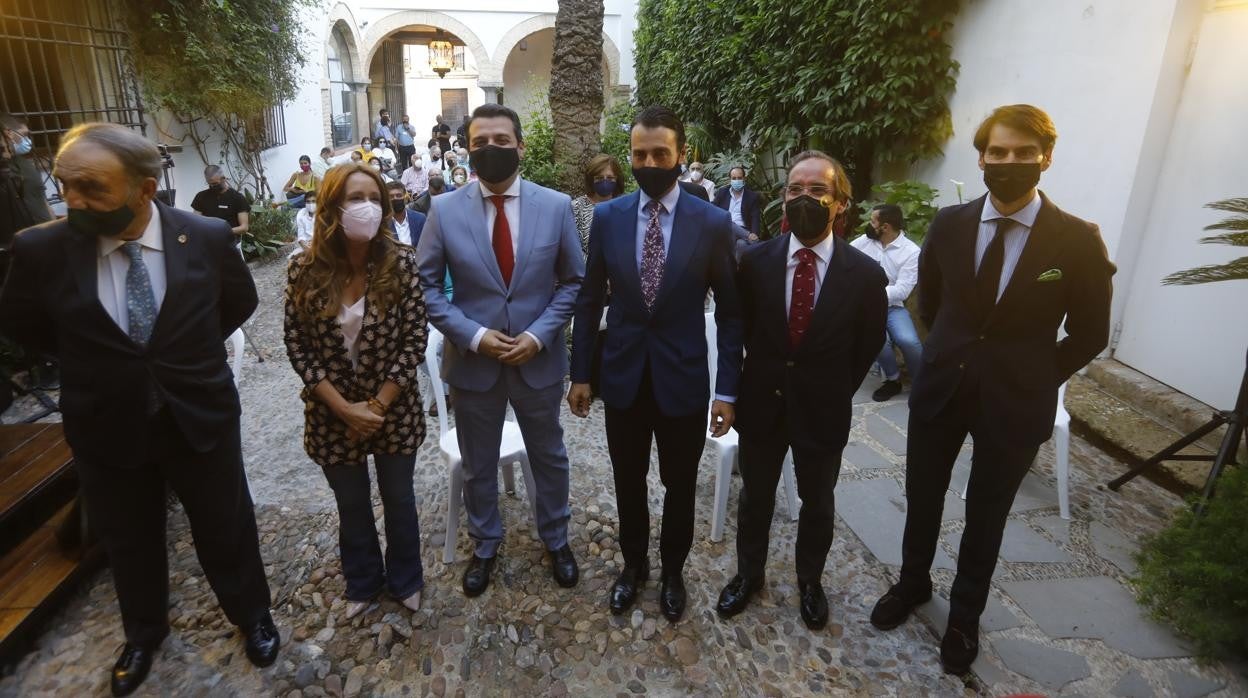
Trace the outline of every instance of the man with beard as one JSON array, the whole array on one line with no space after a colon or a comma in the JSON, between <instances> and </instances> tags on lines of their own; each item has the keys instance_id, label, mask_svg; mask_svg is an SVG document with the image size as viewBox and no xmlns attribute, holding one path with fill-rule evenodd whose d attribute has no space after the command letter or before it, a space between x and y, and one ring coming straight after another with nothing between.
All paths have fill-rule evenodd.
<instances>
[{"instance_id":1,"label":"man with beard","mask_svg":"<svg viewBox=\"0 0 1248 698\"><path fill-rule=\"evenodd\" d=\"M569 405L576 416L588 417L591 398L590 378L594 356L593 349L609 284L612 295L606 318L610 331L602 352L600 393L606 408L606 434L614 473L624 567L610 593L609 608L616 615L626 612L649 577L649 517L647 480L652 440L657 442L660 476L665 488L660 549L662 563L660 609L672 623L681 619L687 602L682 572L692 542L697 468L705 443L708 403L712 394L708 372L703 303L709 289L715 293L719 354L710 429L715 438L727 433L733 422L742 351L738 295L735 281L734 228L728 213L677 187L685 143L685 129L677 115L665 107L651 106L641 111L631 126L631 166L641 191L598 204L590 232L586 278L576 305Z\"/></svg>"},{"instance_id":2,"label":"man with beard","mask_svg":"<svg viewBox=\"0 0 1248 698\"><path fill-rule=\"evenodd\" d=\"M725 617L740 613L763 585L776 488L787 452L791 449L801 505L796 544L796 570L802 619L812 631L826 627L829 611L821 581L835 526L834 491L851 425L852 397L883 344L886 306L885 276L878 264L833 234L834 219L846 209L851 195L849 181L841 164L821 151L802 151L792 159L784 193L784 210L791 231L745 250L737 278L743 306L745 358L737 407L740 470L742 478L737 535L738 572L720 594L716 610Z\"/></svg>"},{"instance_id":3,"label":"man with beard","mask_svg":"<svg viewBox=\"0 0 1248 698\"><path fill-rule=\"evenodd\" d=\"M535 512L540 536L551 557L553 578L561 587L575 586L580 570L568 542L569 500L569 463L560 422L560 405L568 361L564 332L583 278L584 262L569 196L521 179L518 168L525 149L519 117L512 109L496 104L486 104L474 110L468 129L472 159L480 179L448 194L431 198L428 218L417 246L429 321L447 338L442 372L456 407L458 440L463 459L463 499L475 552L462 577L463 593L472 598L486 591L504 533L498 505L498 460L507 406L512 406L522 435L536 488ZM454 280L453 300L442 293L447 275Z\"/></svg>"}]
</instances>

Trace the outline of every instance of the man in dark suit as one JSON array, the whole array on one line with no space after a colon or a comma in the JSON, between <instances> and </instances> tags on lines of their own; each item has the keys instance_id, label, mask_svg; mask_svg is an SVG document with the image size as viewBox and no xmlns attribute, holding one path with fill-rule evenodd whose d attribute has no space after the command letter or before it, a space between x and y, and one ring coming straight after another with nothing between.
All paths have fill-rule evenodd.
<instances>
[{"instance_id":1,"label":"man in dark suit","mask_svg":"<svg viewBox=\"0 0 1248 698\"><path fill-rule=\"evenodd\" d=\"M747 187L745 182L746 172L743 166L735 166L730 171L730 183L716 191L713 203L720 208L728 211L734 223L748 232L748 242L757 242L761 237L761 210L758 193Z\"/></svg>"},{"instance_id":2,"label":"man in dark suit","mask_svg":"<svg viewBox=\"0 0 1248 698\"><path fill-rule=\"evenodd\" d=\"M608 284L612 292L606 320L610 330L601 356L601 396L606 407L607 440L614 473L624 567L610 593L609 608L619 615L633 604L640 586L648 579L649 516L647 482L652 438L658 444L660 476L665 488L660 548L662 563L660 605L664 616L676 623L687 605L682 572L692 541L697 468L704 447L710 389L703 305L708 289L715 291L718 355L715 399L710 408L712 436L721 437L732 426L742 352L739 305L734 276L733 227L727 214L677 187L685 141L684 126L675 114L662 106L645 108L633 122L631 132L632 169L641 191L598 205L590 231L587 270L575 310L569 405L575 415L587 417L591 398L590 381L594 346Z\"/></svg>"},{"instance_id":3,"label":"man in dark suit","mask_svg":"<svg viewBox=\"0 0 1248 698\"><path fill-rule=\"evenodd\" d=\"M1108 345L1113 268L1096 226L1062 211L1036 188L1041 173L1050 166L1057 131L1047 114L1029 104L996 108L973 137L989 194L971 202L941 209L929 229L919 261L920 316L931 330L923 350L923 367L912 387L907 452L907 513L900 578L878 602L870 618L875 627L888 630L903 623L913 608L931 598L930 570L940 531L943 501L956 455L969 432L974 449L956 577L951 588L948 625L941 644L941 665L950 673L965 673L978 653L978 622L986 603L1007 516L1016 493L1041 444L1051 436L1059 386ZM1067 336L1058 342L1056 333L1063 323Z\"/></svg>"},{"instance_id":4,"label":"man in dark suit","mask_svg":"<svg viewBox=\"0 0 1248 698\"><path fill-rule=\"evenodd\" d=\"M280 639L269 612L270 596L260 555L255 517L241 458L238 397L224 351L224 341L257 308L257 292L226 223L174 210L154 201L162 161L155 146L134 131L118 125L94 123L77 126L63 137L54 168L68 207L68 218L27 229L14 239L12 269L0 299L0 331L24 345L59 358L62 372L61 407L66 438L74 454L90 524L99 535L111 562L127 644L112 673L114 695L133 693L146 676L157 648L168 633L168 578L165 537L166 485L178 495L189 518L200 563L227 617L243 631L248 658L259 667L275 661Z\"/></svg>"},{"instance_id":5,"label":"man in dark suit","mask_svg":"<svg viewBox=\"0 0 1248 698\"><path fill-rule=\"evenodd\" d=\"M742 256L738 278L745 329L745 362L741 377L736 425L740 438L739 464L742 480L737 533L738 572L721 593L716 610L725 617L742 612L753 594L762 588L776 488L787 451L791 448L801 504L796 545L796 563L801 615L809 629L822 629L828 621L828 606L821 579L835 528L834 490L850 428L852 397L884 343L887 279L878 264L831 233L834 219L849 203L850 183L841 164L820 151L806 151L793 157L787 179L784 208L792 232L750 247Z\"/></svg>"},{"instance_id":6,"label":"man in dark suit","mask_svg":"<svg viewBox=\"0 0 1248 698\"><path fill-rule=\"evenodd\" d=\"M681 190L703 201L709 201L705 188L692 182L680 181L678 184Z\"/></svg>"}]
</instances>

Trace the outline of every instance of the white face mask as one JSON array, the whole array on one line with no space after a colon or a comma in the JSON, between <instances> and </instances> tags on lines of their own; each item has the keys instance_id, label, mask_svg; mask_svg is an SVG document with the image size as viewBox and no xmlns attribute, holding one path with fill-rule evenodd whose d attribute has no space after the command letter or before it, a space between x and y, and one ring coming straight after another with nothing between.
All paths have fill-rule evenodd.
<instances>
[{"instance_id":1,"label":"white face mask","mask_svg":"<svg viewBox=\"0 0 1248 698\"><path fill-rule=\"evenodd\" d=\"M368 242L377 235L383 215L380 204L370 201L358 201L349 203L341 208L341 223L344 233L349 240L360 242Z\"/></svg>"},{"instance_id":2,"label":"white face mask","mask_svg":"<svg viewBox=\"0 0 1248 698\"><path fill-rule=\"evenodd\" d=\"M699 170L692 170L690 176L691 180L694 182L700 182L703 178L703 172Z\"/></svg>"},{"instance_id":3,"label":"white face mask","mask_svg":"<svg viewBox=\"0 0 1248 698\"><path fill-rule=\"evenodd\" d=\"M314 202L305 204L305 209L311 214L315 213L316 208L316 204Z\"/></svg>"}]
</instances>

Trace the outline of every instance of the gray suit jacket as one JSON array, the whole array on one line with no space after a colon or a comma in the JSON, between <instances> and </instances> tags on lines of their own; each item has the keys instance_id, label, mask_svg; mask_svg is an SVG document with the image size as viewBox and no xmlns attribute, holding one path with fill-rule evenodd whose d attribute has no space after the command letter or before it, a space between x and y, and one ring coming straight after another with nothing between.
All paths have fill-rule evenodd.
<instances>
[{"instance_id":1,"label":"gray suit jacket","mask_svg":"<svg viewBox=\"0 0 1248 698\"><path fill-rule=\"evenodd\" d=\"M569 196L523 180L520 189L520 226L517 253L510 287L504 285L491 244L492 231L487 229L485 207L477 182L431 199L432 205L417 248L421 281L426 293L427 316L432 324L445 336L453 350L446 353L441 374L449 384L463 390L482 391L490 389L498 380L502 363L470 351L471 341L482 327L515 336L527 331L539 339L543 349L519 370L526 383L534 389L547 387L563 380L569 367L563 330L571 316L584 273L584 262ZM448 299L441 291L447 271L455 281L453 299Z\"/></svg>"}]
</instances>

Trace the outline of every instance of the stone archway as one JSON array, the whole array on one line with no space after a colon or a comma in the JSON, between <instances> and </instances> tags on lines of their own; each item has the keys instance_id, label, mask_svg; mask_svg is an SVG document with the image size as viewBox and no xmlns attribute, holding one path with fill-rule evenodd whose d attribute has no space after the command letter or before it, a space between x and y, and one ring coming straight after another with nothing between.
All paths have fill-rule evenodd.
<instances>
[{"instance_id":1,"label":"stone archway","mask_svg":"<svg viewBox=\"0 0 1248 698\"><path fill-rule=\"evenodd\" d=\"M329 49L330 42L335 41L335 31L341 36L344 44L346 57L351 66L351 83L356 94L354 104L351 110L354 114L354 133L367 132L368 128L366 112L367 108L366 96L360 86L361 70L366 76L368 67L362 64L362 55L360 49L362 42L357 29L357 22L350 8L342 2L338 2L331 9L326 18L326 31L320 48L322 121L324 144L334 144L334 124L331 85L328 73Z\"/></svg>"},{"instance_id":2,"label":"stone archway","mask_svg":"<svg viewBox=\"0 0 1248 698\"><path fill-rule=\"evenodd\" d=\"M502 84L502 67L496 65L478 37L469 27L451 16L435 11L407 10L393 13L382 18L369 27L363 41L364 66L370 66L374 57L380 49L383 41L390 35L412 25L424 25L436 27L452 34L461 40L472 54L476 62L479 73L478 84L484 88L496 88Z\"/></svg>"},{"instance_id":3,"label":"stone archway","mask_svg":"<svg viewBox=\"0 0 1248 698\"><path fill-rule=\"evenodd\" d=\"M503 36L493 54L499 70L500 80L506 61L519 42L534 33L547 29L554 29L556 21L555 13L536 15L515 25ZM620 61L621 55L618 47L608 34L603 32L603 54L606 65L607 84L604 86L609 94L620 83Z\"/></svg>"}]
</instances>

